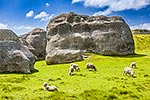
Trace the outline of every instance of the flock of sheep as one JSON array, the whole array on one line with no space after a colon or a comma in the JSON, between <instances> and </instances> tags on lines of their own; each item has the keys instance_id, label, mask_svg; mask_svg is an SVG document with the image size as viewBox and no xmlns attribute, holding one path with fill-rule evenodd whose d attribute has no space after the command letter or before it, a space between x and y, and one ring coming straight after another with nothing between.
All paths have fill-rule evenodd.
<instances>
[{"instance_id":1,"label":"flock of sheep","mask_svg":"<svg viewBox=\"0 0 150 100\"><path fill-rule=\"evenodd\" d=\"M79 64L71 63L70 66L68 75L73 75L74 70L75 71L79 71L80 69L78 65ZM95 71L96 71L96 68L94 64L92 63L87 63L86 65L86 69L90 70L91 69Z\"/></svg>"},{"instance_id":2,"label":"flock of sheep","mask_svg":"<svg viewBox=\"0 0 150 100\"><path fill-rule=\"evenodd\" d=\"M129 76L134 77L134 73L133 68L136 68L136 62L132 62L130 65L130 67L125 67L123 71L123 76L124 74L127 75L131 75ZM80 69L78 65L79 64L71 63L69 69L68 75L70 76L73 75L74 70L75 71L79 71ZM47 84L49 83L45 82L44 83L44 90L51 91L58 91L58 88L55 86L51 86ZM86 65L86 69L96 71L97 70L94 64L92 63L87 63Z\"/></svg>"},{"instance_id":3,"label":"flock of sheep","mask_svg":"<svg viewBox=\"0 0 150 100\"><path fill-rule=\"evenodd\" d=\"M123 76L124 74L127 75L131 75L129 76L134 77L134 73L133 68L136 68L136 62L132 62L130 65L130 67L125 67L123 71Z\"/></svg>"}]
</instances>

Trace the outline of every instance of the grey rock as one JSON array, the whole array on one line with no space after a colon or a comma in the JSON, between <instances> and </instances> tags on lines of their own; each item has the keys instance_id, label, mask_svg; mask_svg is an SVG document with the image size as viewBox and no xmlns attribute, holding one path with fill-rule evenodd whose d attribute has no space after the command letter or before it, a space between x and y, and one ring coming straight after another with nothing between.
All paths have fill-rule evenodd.
<instances>
[{"instance_id":1,"label":"grey rock","mask_svg":"<svg viewBox=\"0 0 150 100\"><path fill-rule=\"evenodd\" d=\"M0 29L0 73L5 72L14 72L31 73L34 69L34 67L35 59L32 53L20 42L19 38L13 31L6 29Z\"/></svg>"},{"instance_id":2,"label":"grey rock","mask_svg":"<svg viewBox=\"0 0 150 100\"><path fill-rule=\"evenodd\" d=\"M27 46L30 51L35 55L36 59L37 60L41 60L45 59L46 51L45 52L46 44L46 31L40 28L36 28L34 29L30 32L21 36L20 35L20 39L25 46Z\"/></svg>"},{"instance_id":3,"label":"grey rock","mask_svg":"<svg viewBox=\"0 0 150 100\"><path fill-rule=\"evenodd\" d=\"M46 62L48 65L51 64L63 63L67 63L77 61L83 60L83 58L81 54L80 50L69 50L65 49L67 50L63 49L65 50L53 50L49 53L50 54L46 56L46 60L47 58Z\"/></svg>"},{"instance_id":4,"label":"grey rock","mask_svg":"<svg viewBox=\"0 0 150 100\"><path fill-rule=\"evenodd\" d=\"M91 52L98 53L104 55L123 55L134 54L134 43L131 31L127 24L126 23L121 17L117 16L110 17L102 16L95 16L79 15L72 12L68 14L62 14L54 18L48 23L47 28L47 42L46 51L47 55L50 55L52 50L54 49L63 50L65 49L70 50L77 50ZM48 62L48 59L45 60Z\"/></svg>"}]
</instances>

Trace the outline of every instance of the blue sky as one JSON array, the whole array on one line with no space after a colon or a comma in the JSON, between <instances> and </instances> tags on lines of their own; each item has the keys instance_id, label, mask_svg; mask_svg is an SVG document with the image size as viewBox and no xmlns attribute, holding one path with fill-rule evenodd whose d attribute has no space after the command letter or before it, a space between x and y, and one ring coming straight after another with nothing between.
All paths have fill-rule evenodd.
<instances>
[{"instance_id":1,"label":"blue sky","mask_svg":"<svg viewBox=\"0 0 150 100\"><path fill-rule=\"evenodd\" d=\"M12 30L19 35L30 31L35 28L39 27L45 29L50 19L62 13L66 13L73 12L80 14L84 14L94 16L98 15L115 16L120 16L124 18L124 19L130 27L132 29L138 29L136 28L145 29L149 29L150 31L150 0L0 0L0 29L5 28L11 29Z\"/></svg>"}]
</instances>

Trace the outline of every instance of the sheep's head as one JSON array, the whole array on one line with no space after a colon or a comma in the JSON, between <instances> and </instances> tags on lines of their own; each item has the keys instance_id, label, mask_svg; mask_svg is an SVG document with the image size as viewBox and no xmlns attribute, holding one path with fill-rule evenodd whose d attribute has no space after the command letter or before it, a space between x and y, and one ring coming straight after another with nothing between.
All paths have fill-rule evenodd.
<instances>
[{"instance_id":1,"label":"sheep's head","mask_svg":"<svg viewBox=\"0 0 150 100\"><path fill-rule=\"evenodd\" d=\"M71 63L70 66L73 66L74 64L75 63Z\"/></svg>"},{"instance_id":2,"label":"sheep's head","mask_svg":"<svg viewBox=\"0 0 150 100\"><path fill-rule=\"evenodd\" d=\"M81 69L78 67L77 66L76 71L79 71Z\"/></svg>"},{"instance_id":3,"label":"sheep's head","mask_svg":"<svg viewBox=\"0 0 150 100\"><path fill-rule=\"evenodd\" d=\"M95 66L94 68L95 72L97 70Z\"/></svg>"},{"instance_id":4,"label":"sheep's head","mask_svg":"<svg viewBox=\"0 0 150 100\"><path fill-rule=\"evenodd\" d=\"M131 73L130 73L133 78L134 76L134 72L132 70Z\"/></svg>"},{"instance_id":5,"label":"sheep's head","mask_svg":"<svg viewBox=\"0 0 150 100\"><path fill-rule=\"evenodd\" d=\"M43 86L44 85L45 88L48 84L47 82L44 82Z\"/></svg>"}]
</instances>

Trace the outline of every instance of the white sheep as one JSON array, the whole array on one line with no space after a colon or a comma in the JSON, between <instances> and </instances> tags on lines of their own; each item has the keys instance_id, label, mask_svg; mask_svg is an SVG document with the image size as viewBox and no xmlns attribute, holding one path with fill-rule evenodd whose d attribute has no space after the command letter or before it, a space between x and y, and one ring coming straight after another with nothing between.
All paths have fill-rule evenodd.
<instances>
[{"instance_id":1,"label":"white sheep","mask_svg":"<svg viewBox=\"0 0 150 100\"><path fill-rule=\"evenodd\" d=\"M132 62L130 65L131 68L136 68L136 62Z\"/></svg>"},{"instance_id":2,"label":"white sheep","mask_svg":"<svg viewBox=\"0 0 150 100\"><path fill-rule=\"evenodd\" d=\"M125 74L126 75L130 75L132 78L134 76L134 72L132 68L128 67L125 67L123 71L123 76Z\"/></svg>"},{"instance_id":3,"label":"white sheep","mask_svg":"<svg viewBox=\"0 0 150 100\"><path fill-rule=\"evenodd\" d=\"M74 70L73 66L70 66L69 71L69 73L67 74L72 75L74 71Z\"/></svg>"},{"instance_id":4,"label":"white sheep","mask_svg":"<svg viewBox=\"0 0 150 100\"><path fill-rule=\"evenodd\" d=\"M89 69L94 69L92 70L96 71L96 68L94 64L92 63L88 63L87 62L86 67L89 71Z\"/></svg>"},{"instance_id":5,"label":"white sheep","mask_svg":"<svg viewBox=\"0 0 150 100\"><path fill-rule=\"evenodd\" d=\"M58 88L55 86L49 86L47 82L44 82L44 90L51 91L58 91Z\"/></svg>"},{"instance_id":6,"label":"white sheep","mask_svg":"<svg viewBox=\"0 0 150 100\"><path fill-rule=\"evenodd\" d=\"M78 65L79 64L72 63L71 62L70 67L72 66L76 71L79 71L80 69Z\"/></svg>"},{"instance_id":7,"label":"white sheep","mask_svg":"<svg viewBox=\"0 0 150 100\"><path fill-rule=\"evenodd\" d=\"M67 74L72 75L74 71L74 70L79 71L80 69L78 65L79 64L72 63L70 64L69 73Z\"/></svg>"}]
</instances>

